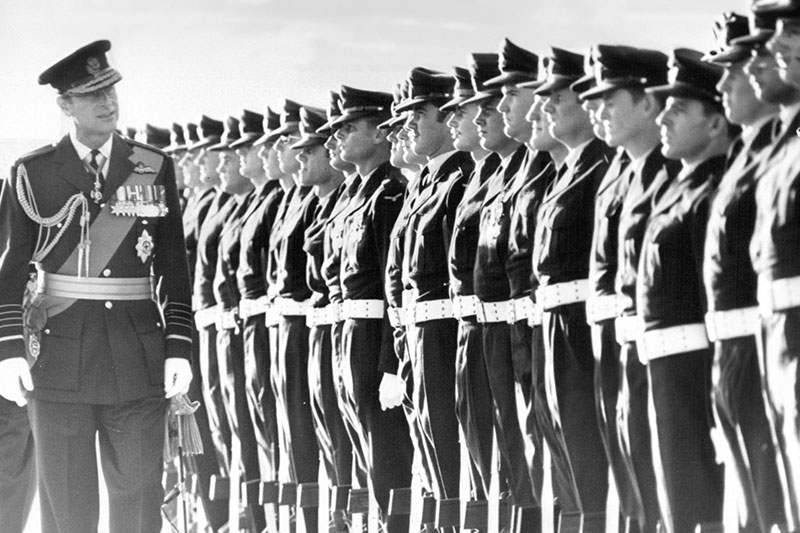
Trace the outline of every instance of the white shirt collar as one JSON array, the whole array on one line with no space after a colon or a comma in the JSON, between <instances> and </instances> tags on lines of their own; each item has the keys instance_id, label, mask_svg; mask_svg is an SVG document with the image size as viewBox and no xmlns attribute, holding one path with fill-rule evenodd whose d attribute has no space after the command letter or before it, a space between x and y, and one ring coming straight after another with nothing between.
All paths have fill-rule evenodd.
<instances>
[{"instance_id":1,"label":"white shirt collar","mask_svg":"<svg viewBox=\"0 0 800 533\"><path fill-rule=\"evenodd\" d=\"M678 181L682 181L686 179L703 161L698 161L688 164L684 164L678 174L677 179Z\"/></svg>"},{"instance_id":2,"label":"white shirt collar","mask_svg":"<svg viewBox=\"0 0 800 533\"><path fill-rule=\"evenodd\" d=\"M438 155L433 158L429 160L426 166L428 168L430 176L434 176L438 171L442 165L451 155L455 153L455 150L451 150Z\"/></svg>"},{"instance_id":3,"label":"white shirt collar","mask_svg":"<svg viewBox=\"0 0 800 533\"><path fill-rule=\"evenodd\" d=\"M779 113L782 129L788 126L796 115L800 112L800 101L789 106L781 107Z\"/></svg>"},{"instance_id":4,"label":"white shirt collar","mask_svg":"<svg viewBox=\"0 0 800 533\"><path fill-rule=\"evenodd\" d=\"M775 116L773 115L768 115L760 118L751 124L742 127L741 137L743 142L744 147L749 147L763 126Z\"/></svg>"},{"instance_id":5,"label":"white shirt collar","mask_svg":"<svg viewBox=\"0 0 800 533\"><path fill-rule=\"evenodd\" d=\"M88 147L79 141L73 128L71 128L69 134L70 139L80 159L85 162L87 157L91 153L92 149ZM107 176L112 146L114 136L112 134L107 141L99 148L99 152L104 156L104 163L101 172Z\"/></svg>"},{"instance_id":6,"label":"white shirt collar","mask_svg":"<svg viewBox=\"0 0 800 533\"><path fill-rule=\"evenodd\" d=\"M630 164L635 173L641 173L646 161L649 156L653 151L656 148L654 147L649 150L640 156L635 158L631 158L631 162Z\"/></svg>"},{"instance_id":7,"label":"white shirt collar","mask_svg":"<svg viewBox=\"0 0 800 533\"><path fill-rule=\"evenodd\" d=\"M594 140L594 136L588 140L574 148L569 150L565 158L564 162L567 166L570 171L574 170L574 168L577 162L585 148Z\"/></svg>"}]
</instances>

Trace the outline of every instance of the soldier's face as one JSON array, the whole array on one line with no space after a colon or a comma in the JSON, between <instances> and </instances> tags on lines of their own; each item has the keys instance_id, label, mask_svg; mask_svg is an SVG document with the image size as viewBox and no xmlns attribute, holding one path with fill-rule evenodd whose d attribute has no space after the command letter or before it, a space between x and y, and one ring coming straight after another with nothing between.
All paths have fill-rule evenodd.
<instances>
[{"instance_id":1,"label":"soldier's face","mask_svg":"<svg viewBox=\"0 0 800 533\"><path fill-rule=\"evenodd\" d=\"M526 119L530 122L531 128L531 135L530 144L534 149L542 151L549 151L555 148L559 142L553 138L550 132L550 124L548 116L544 111L544 99L537 97L526 115Z\"/></svg>"},{"instance_id":2,"label":"soldier's face","mask_svg":"<svg viewBox=\"0 0 800 533\"><path fill-rule=\"evenodd\" d=\"M378 145L383 141L381 133L376 126L367 120L362 118L344 123L337 131L335 135L339 143L341 157L344 161L356 164L366 160L371 156Z\"/></svg>"},{"instance_id":3,"label":"soldier's face","mask_svg":"<svg viewBox=\"0 0 800 533\"><path fill-rule=\"evenodd\" d=\"M775 34L767 45L774 55L781 78L788 83L800 88L800 19L794 18L781 18L777 20Z\"/></svg>"},{"instance_id":4,"label":"soldier's face","mask_svg":"<svg viewBox=\"0 0 800 533\"><path fill-rule=\"evenodd\" d=\"M275 145L275 148L278 153L279 165L281 171L285 174L295 174L299 169L299 163L295 157L295 151L291 149L291 146L299 140L299 136L295 135L284 135L279 138Z\"/></svg>"},{"instance_id":5,"label":"soldier's face","mask_svg":"<svg viewBox=\"0 0 800 533\"><path fill-rule=\"evenodd\" d=\"M550 122L550 132L554 138L563 141L571 139L576 132L591 128L591 124L588 113L583 109L576 93L567 87L549 95L545 100L544 110Z\"/></svg>"},{"instance_id":6,"label":"soldier's face","mask_svg":"<svg viewBox=\"0 0 800 533\"><path fill-rule=\"evenodd\" d=\"M103 136L110 135L117 127L119 115L117 94L115 88L112 86L80 96L59 97L59 105L65 115L70 118L75 126L79 139L85 138L82 136Z\"/></svg>"},{"instance_id":7,"label":"soldier's face","mask_svg":"<svg viewBox=\"0 0 800 533\"><path fill-rule=\"evenodd\" d=\"M251 146L237 148L236 153L239 159L239 170L242 175L248 178L255 178L261 175L263 171L262 164L259 154L258 148Z\"/></svg>"},{"instance_id":8,"label":"soldier's face","mask_svg":"<svg viewBox=\"0 0 800 533\"><path fill-rule=\"evenodd\" d=\"M637 98L629 91L625 89L617 89L606 93L597 101L601 103L598 115L602 123L605 134L604 139L607 144L612 147L625 147L629 142L637 137L648 124L652 127L653 121L652 115L647 115L647 97L643 95Z\"/></svg>"},{"instance_id":9,"label":"soldier's face","mask_svg":"<svg viewBox=\"0 0 800 533\"><path fill-rule=\"evenodd\" d=\"M471 103L464 106L458 106L454 112L450 116L447 124L450 129L450 134L454 142L454 146L457 150L470 152L481 147L477 126L474 122L480 109L477 103Z\"/></svg>"},{"instance_id":10,"label":"soldier's face","mask_svg":"<svg viewBox=\"0 0 800 533\"><path fill-rule=\"evenodd\" d=\"M338 141L334 133L331 133L323 146L328 152L328 156L330 164L333 168L343 172L351 172L353 169L352 164L344 161L341 157L341 152Z\"/></svg>"},{"instance_id":11,"label":"soldier's face","mask_svg":"<svg viewBox=\"0 0 800 533\"><path fill-rule=\"evenodd\" d=\"M408 130L411 141L411 147L416 155L428 157L435 156L450 139L448 128L438 108L434 104L427 103L409 112L405 126Z\"/></svg>"},{"instance_id":12,"label":"soldier's face","mask_svg":"<svg viewBox=\"0 0 800 533\"><path fill-rule=\"evenodd\" d=\"M514 85L509 84L502 88L503 96L498 105L498 109L502 114L503 119L505 126L505 134L510 137L520 142L525 143L529 141L531 136L530 124L526 119L526 115L533 104L536 97L532 89L519 88Z\"/></svg>"},{"instance_id":13,"label":"soldier's face","mask_svg":"<svg viewBox=\"0 0 800 533\"><path fill-rule=\"evenodd\" d=\"M757 97L764 102L776 104L783 104L790 103L795 100L798 94L798 88L784 82L780 75L774 56L767 48L763 47L753 51L753 56L747 65L746 70Z\"/></svg>"},{"instance_id":14,"label":"soldier's face","mask_svg":"<svg viewBox=\"0 0 800 533\"><path fill-rule=\"evenodd\" d=\"M398 135L402 128L400 124L398 124L390 129L387 137L391 145L390 156L390 164L396 168L406 168L407 165L404 159L404 155L403 142Z\"/></svg>"},{"instance_id":15,"label":"soldier's face","mask_svg":"<svg viewBox=\"0 0 800 533\"><path fill-rule=\"evenodd\" d=\"M590 121L592 125L594 135L601 140L605 139L605 130L604 125L599 115L600 111L601 101L597 98L593 99L584 100L581 105L584 110L588 113Z\"/></svg>"},{"instance_id":16,"label":"soldier's face","mask_svg":"<svg viewBox=\"0 0 800 533\"><path fill-rule=\"evenodd\" d=\"M494 152L502 152L511 145L514 141L505 134L505 126L502 114L498 111L497 106L499 99L493 99L479 103L479 111L473 123L477 126L482 148Z\"/></svg>"},{"instance_id":17,"label":"soldier's face","mask_svg":"<svg viewBox=\"0 0 800 533\"><path fill-rule=\"evenodd\" d=\"M753 87L750 83L744 69L745 62L740 62L726 67L722 77L716 87L718 92L722 93L722 102L725 114L729 121L735 124L746 125L751 123L760 116L764 104L758 100Z\"/></svg>"},{"instance_id":18,"label":"soldier's face","mask_svg":"<svg viewBox=\"0 0 800 533\"><path fill-rule=\"evenodd\" d=\"M659 116L657 120L661 130L662 152L667 158L691 162L695 161L712 140L711 133L712 125L715 115L707 115L701 102L693 99L673 97L668 97L665 108Z\"/></svg>"},{"instance_id":19,"label":"soldier's face","mask_svg":"<svg viewBox=\"0 0 800 533\"><path fill-rule=\"evenodd\" d=\"M220 152L203 150L200 156L201 167L200 168L200 177L203 182L214 184L219 180L219 174L217 170L220 162Z\"/></svg>"},{"instance_id":20,"label":"soldier's face","mask_svg":"<svg viewBox=\"0 0 800 533\"><path fill-rule=\"evenodd\" d=\"M315 146L305 147L297 151L296 157L299 163L299 181L301 186L312 186L321 184L330 179L331 173L331 168L327 151L323 145L320 144Z\"/></svg>"},{"instance_id":21,"label":"soldier's face","mask_svg":"<svg viewBox=\"0 0 800 533\"><path fill-rule=\"evenodd\" d=\"M180 160L179 165L181 167L184 178L185 185L188 187L197 187L200 183L200 170L198 166L195 162L195 156L190 152L186 152Z\"/></svg>"},{"instance_id":22,"label":"soldier's face","mask_svg":"<svg viewBox=\"0 0 800 533\"><path fill-rule=\"evenodd\" d=\"M240 172L240 163L239 158L233 150L225 150L220 153L219 162L217 170L219 175L223 190L230 192L237 187L244 178Z\"/></svg>"}]
</instances>

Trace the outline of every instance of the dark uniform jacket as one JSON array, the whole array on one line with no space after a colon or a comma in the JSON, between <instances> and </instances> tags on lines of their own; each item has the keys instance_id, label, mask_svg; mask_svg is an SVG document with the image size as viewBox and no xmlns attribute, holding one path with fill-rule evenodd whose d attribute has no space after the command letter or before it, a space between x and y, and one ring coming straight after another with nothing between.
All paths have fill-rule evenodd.
<instances>
[{"instance_id":1,"label":"dark uniform jacket","mask_svg":"<svg viewBox=\"0 0 800 533\"><path fill-rule=\"evenodd\" d=\"M702 279L702 263L710 197L724 171L725 155L708 158L686 176L680 175L665 186L664 193L655 192L656 200L646 227L637 278L638 311L644 320L646 331L685 324L703 323L707 305Z\"/></svg>"},{"instance_id":2,"label":"dark uniform jacket","mask_svg":"<svg viewBox=\"0 0 800 533\"><path fill-rule=\"evenodd\" d=\"M293 185L292 187L284 191L284 194L278 206L275 218L270 232L268 237L267 260L267 265L265 274L268 300L271 303L278 294L278 289L277 282L281 266L280 259L280 243L285 219L288 215L288 209L298 192L298 187Z\"/></svg>"},{"instance_id":3,"label":"dark uniform jacket","mask_svg":"<svg viewBox=\"0 0 800 533\"><path fill-rule=\"evenodd\" d=\"M190 274L193 280L197 256L197 251L199 232L201 226L217 193L216 188L210 188L190 197L183 212L183 223L184 237L186 245L187 259Z\"/></svg>"},{"instance_id":4,"label":"dark uniform jacket","mask_svg":"<svg viewBox=\"0 0 800 533\"><path fill-rule=\"evenodd\" d=\"M0 232L5 249L0 267L0 359L25 356L23 337L22 302L28 280L29 266L40 238L51 242L58 231L66 226L63 236L37 265L42 272L77 276L78 263L74 252L80 241L80 206L72 218L40 234L40 226L29 217L18 197L18 185L24 194L26 184L20 182L18 172L27 174L27 198L42 218L52 217L72 198L86 197L91 222L103 221L90 230L105 234L105 242L93 232L88 274L92 277L115 278L151 278L165 318L153 300L62 300L60 313L43 300L37 315L42 345L32 370L36 398L53 401L108 404L163 394L164 357L189 358L191 343L190 289L179 202L172 160L157 149L114 135L101 206L90 199L94 178L80 160L68 135L57 145L46 147L21 158L15 165L0 198ZM111 214L109 208L132 196L130 185L151 182L168 209L164 216L122 216Z\"/></svg>"},{"instance_id":5,"label":"dark uniform jacket","mask_svg":"<svg viewBox=\"0 0 800 533\"><path fill-rule=\"evenodd\" d=\"M324 237L323 242L324 258L320 270L321 274L325 281L328 291L328 299L333 303L341 303L343 298L340 279L341 255L343 243L344 221L352 204L351 200L360 188L362 180L360 176L356 174L345 180L344 189L338 198L328 218L324 228Z\"/></svg>"},{"instance_id":6,"label":"dark uniform jacket","mask_svg":"<svg viewBox=\"0 0 800 533\"><path fill-rule=\"evenodd\" d=\"M198 242L198 255L195 269L193 299L193 307L195 311L206 309L215 306L217 302L214 292L214 284L219 248L219 237L226 221L238 204L229 193L219 191L201 227Z\"/></svg>"},{"instance_id":7,"label":"dark uniform jacket","mask_svg":"<svg viewBox=\"0 0 800 533\"><path fill-rule=\"evenodd\" d=\"M403 275L403 262L405 246L404 240L411 210L423 187L423 181L419 175L415 180L408 185L402 207L395 222L390 235L390 246L387 256L387 267L385 277L385 294L389 307L396 308L402 308L404 304L403 299L404 286Z\"/></svg>"},{"instance_id":8,"label":"dark uniform jacket","mask_svg":"<svg viewBox=\"0 0 800 533\"><path fill-rule=\"evenodd\" d=\"M243 222L260 200L258 196L261 191L252 191L242 199L227 218L220 234L218 248L218 255L213 286L215 298L220 306L225 310L237 309L240 298L236 275L239 259L241 230Z\"/></svg>"},{"instance_id":9,"label":"dark uniform jacket","mask_svg":"<svg viewBox=\"0 0 800 533\"><path fill-rule=\"evenodd\" d=\"M306 227L303 249L307 253L306 282L312 293L312 306L316 308L323 308L329 303L327 286L321 272L324 258L324 242L326 222L337 204L338 197L347 189L347 184L343 182L340 186L325 197L318 200L313 215L313 221Z\"/></svg>"},{"instance_id":10,"label":"dark uniform jacket","mask_svg":"<svg viewBox=\"0 0 800 533\"><path fill-rule=\"evenodd\" d=\"M449 279L447 267L447 254L453 229L456 210L462 198L467 179L474 168L474 163L469 152L455 152L447 157L431 176L424 171L419 179L430 182L419 194L409 212L409 218L404 239L405 288L414 291L416 301L449 299Z\"/></svg>"},{"instance_id":11,"label":"dark uniform jacket","mask_svg":"<svg viewBox=\"0 0 800 533\"><path fill-rule=\"evenodd\" d=\"M273 180L264 185L265 196L252 213L243 220L241 234L238 266L236 274L239 292L242 299L249 299L253 300L266 295L266 266L269 237L277 212L278 207L283 196L283 191L277 180Z\"/></svg>"},{"instance_id":12,"label":"dark uniform jacket","mask_svg":"<svg viewBox=\"0 0 800 533\"><path fill-rule=\"evenodd\" d=\"M511 156L508 163L500 168L487 182L487 193L480 213L479 226L479 237L473 273L475 294L483 301L502 301L508 299L510 291L505 266L508 254L509 212L513 202L513 198L518 191L514 190L515 177L521 169L528 152L527 147L522 143Z\"/></svg>"},{"instance_id":13,"label":"dark uniform jacket","mask_svg":"<svg viewBox=\"0 0 800 533\"><path fill-rule=\"evenodd\" d=\"M304 302L312 296L306 280L306 270L307 256L304 248L305 230L313 223L314 213L318 199L311 191L311 187L301 186L296 188L296 193L287 207L278 237L278 268L276 282L276 294L281 297Z\"/></svg>"},{"instance_id":14,"label":"dark uniform jacket","mask_svg":"<svg viewBox=\"0 0 800 533\"><path fill-rule=\"evenodd\" d=\"M551 190L546 196L540 210L537 222L533 258L534 271L541 284L552 284L587 278L594 219L595 196L615 152L603 142L594 138L583 149L572 171L564 164L561 168Z\"/></svg>"},{"instance_id":15,"label":"dark uniform jacket","mask_svg":"<svg viewBox=\"0 0 800 533\"><path fill-rule=\"evenodd\" d=\"M451 296L474 296L473 282L475 258L477 250L479 235L480 212L488 190L489 178L496 170L500 163L500 158L497 154L492 153L476 164L473 172L468 182L460 204L456 211L453 234L451 238L448 258Z\"/></svg>"},{"instance_id":16,"label":"dark uniform jacket","mask_svg":"<svg viewBox=\"0 0 800 533\"><path fill-rule=\"evenodd\" d=\"M343 242L340 269L340 278L343 299L373 299L384 300L384 278L390 233L401 208L407 180L387 161L379 166L369 175L364 177L361 186L352 199L343 226ZM383 330L378 357L378 371L397 374L398 360L394 351L392 329L388 319L384 317Z\"/></svg>"},{"instance_id":17,"label":"dark uniform jacket","mask_svg":"<svg viewBox=\"0 0 800 533\"><path fill-rule=\"evenodd\" d=\"M664 187L677 175L681 166L679 161L667 159L662 155L660 143L647 155L641 170L635 172L629 187L629 192L625 197L621 206L618 227L617 271L615 281L615 289L621 304L621 315L636 315L636 283L639 260L645 230L654 202L654 193Z\"/></svg>"}]
</instances>

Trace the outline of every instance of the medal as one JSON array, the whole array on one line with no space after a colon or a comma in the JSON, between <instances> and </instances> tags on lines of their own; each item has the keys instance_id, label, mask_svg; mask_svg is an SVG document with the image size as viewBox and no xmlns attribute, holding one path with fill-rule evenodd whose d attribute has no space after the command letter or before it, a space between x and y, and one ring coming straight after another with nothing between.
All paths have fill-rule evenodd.
<instances>
[{"instance_id":1,"label":"medal","mask_svg":"<svg viewBox=\"0 0 800 533\"><path fill-rule=\"evenodd\" d=\"M145 229L139 237L136 247L137 255L144 264L148 258L152 254L154 246L153 240L149 233Z\"/></svg>"}]
</instances>

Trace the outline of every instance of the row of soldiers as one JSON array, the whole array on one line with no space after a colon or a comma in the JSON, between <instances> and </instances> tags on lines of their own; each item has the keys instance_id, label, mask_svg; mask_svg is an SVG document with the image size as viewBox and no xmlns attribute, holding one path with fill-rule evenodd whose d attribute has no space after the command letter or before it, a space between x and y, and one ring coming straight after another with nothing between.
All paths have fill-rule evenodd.
<instances>
[{"instance_id":1,"label":"row of soldiers","mask_svg":"<svg viewBox=\"0 0 800 533\"><path fill-rule=\"evenodd\" d=\"M281 114L246 111L221 123L204 115L199 124L173 125L171 145L165 146L181 170L188 195L184 226L193 281L197 347L195 382L204 404L211 448L205 473L229 476L233 446L239 445L249 499L251 527L260 532L267 524L263 503L294 487L313 500L320 458L332 489L331 530L348 530L347 500L368 489L377 502L385 532L407 531L412 467L418 464L430 529L485 528L484 508L492 479L492 440L495 433L501 464L497 481L510 504L509 529L524 532L542 531L543 449L548 448L558 531L604 531L609 484L617 492L624 531L721 531L724 499L735 500L740 527L745 531L799 530L800 442L797 425L800 238L797 189L800 112L800 1L756 1L751 18L727 13L717 25L720 47L709 54L679 47L668 56L657 50L597 44L587 56L555 47L543 58L506 40L499 53L472 53L470 66L448 74L417 66L392 94L341 86L325 110L286 100ZM459 515L460 433L469 451L467 525ZM313 531L318 519L316 507L302 506L297 518ZM206 507L213 528L222 526L223 514ZM280 451L289 477L278 480Z\"/></svg>"}]
</instances>

